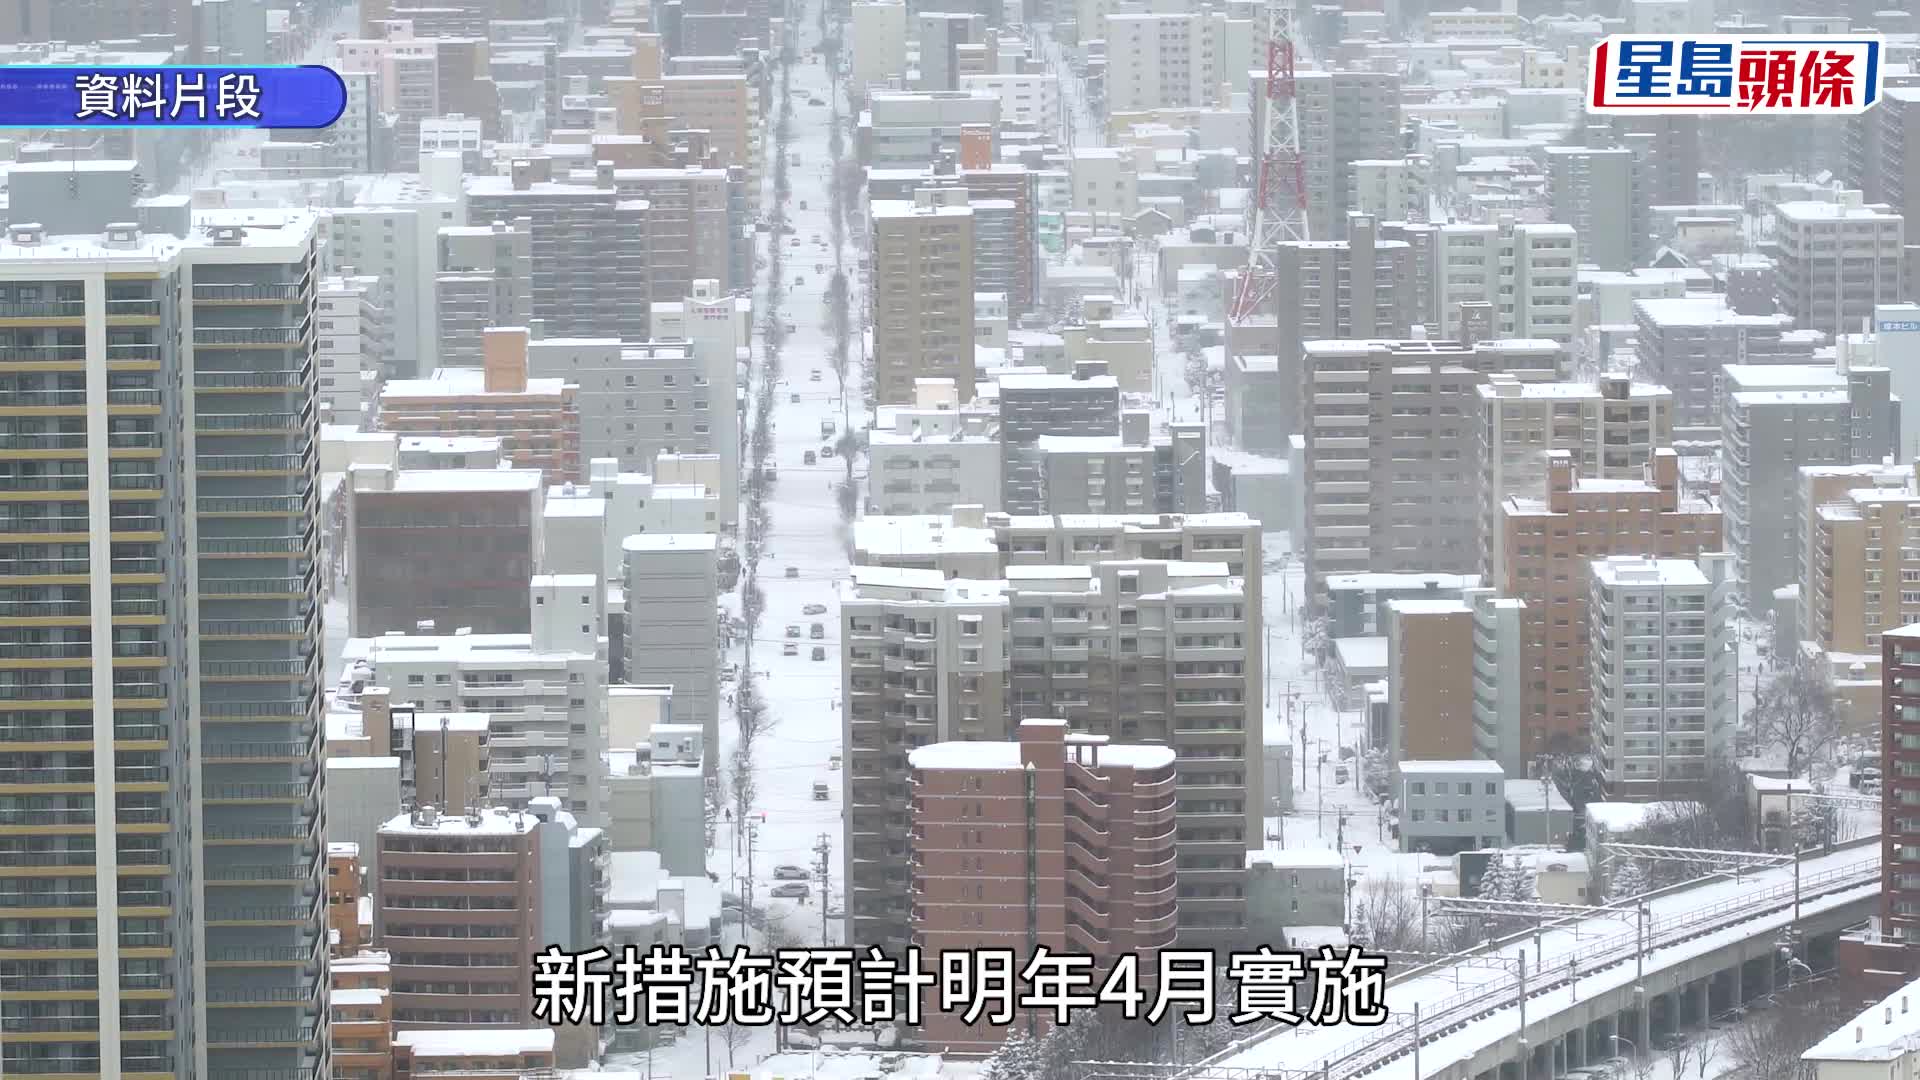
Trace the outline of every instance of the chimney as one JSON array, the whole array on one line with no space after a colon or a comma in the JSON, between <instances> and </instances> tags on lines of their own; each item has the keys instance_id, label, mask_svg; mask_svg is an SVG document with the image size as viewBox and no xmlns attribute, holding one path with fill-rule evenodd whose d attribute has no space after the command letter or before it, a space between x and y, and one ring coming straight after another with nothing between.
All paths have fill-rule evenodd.
<instances>
[{"instance_id":1,"label":"chimney","mask_svg":"<svg viewBox=\"0 0 1920 1080\"><path fill-rule=\"evenodd\" d=\"M137 248L140 243L140 228L137 223L119 222L106 225L106 246L111 249L126 250Z\"/></svg>"},{"instance_id":2,"label":"chimney","mask_svg":"<svg viewBox=\"0 0 1920 1080\"><path fill-rule=\"evenodd\" d=\"M489 328L484 331L483 350L484 390L489 393L522 393L526 391L528 380L528 347L530 332L525 328Z\"/></svg>"},{"instance_id":3,"label":"chimney","mask_svg":"<svg viewBox=\"0 0 1920 1080\"><path fill-rule=\"evenodd\" d=\"M514 159L510 166L513 190L518 191L524 191L529 190L532 184L534 174L532 161L525 159Z\"/></svg>"}]
</instances>

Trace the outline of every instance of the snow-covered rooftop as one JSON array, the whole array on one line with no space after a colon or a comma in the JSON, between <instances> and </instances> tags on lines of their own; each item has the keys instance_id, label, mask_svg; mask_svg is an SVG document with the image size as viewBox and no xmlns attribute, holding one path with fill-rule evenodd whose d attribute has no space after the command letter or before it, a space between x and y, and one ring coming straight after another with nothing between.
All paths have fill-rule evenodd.
<instances>
[{"instance_id":1,"label":"snow-covered rooftop","mask_svg":"<svg viewBox=\"0 0 1920 1080\"><path fill-rule=\"evenodd\" d=\"M1815 1062L1827 1061L1876 1062L1892 1061L1920 1049L1920 1006L1920 979L1907 984L1875 1005L1869 1007L1802 1054L1802 1061Z\"/></svg>"},{"instance_id":2,"label":"snow-covered rooftop","mask_svg":"<svg viewBox=\"0 0 1920 1080\"><path fill-rule=\"evenodd\" d=\"M1498 762L1484 759L1451 759L1447 760L1405 760L1397 763L1396 768L1403 775L1504 775L1504 771Z\"/></svg>"},{"instance_id":3,"label":"snow-covered rooftop","mask_svg":"<svg viewBox=\"0 0 1920 1080\"><path fill-rule=\"evenodd\" d=\"M421 1030L397 1032L393 1035L393 1043L410 1047L415 1057L500 1057L553 1052L555 1043L555 1031L549 1027L518 1029L467 1028L455 1030Z\"/></svg>"},{"instance_id":4,"label":"snow-covered rooftop","mask_svg":"<svg viewBox=\"0 0 1920 1080\"><path fill-rule=\"evenodd\" d=\"M1263 865L1278 869L1317 868L1337 868L1345 865L1345 860L1340 853L1330 848L1320 847L1295 847L1277 849L1247 851L1246 863L1249 868Z\"/></svg>"}]
</instances>

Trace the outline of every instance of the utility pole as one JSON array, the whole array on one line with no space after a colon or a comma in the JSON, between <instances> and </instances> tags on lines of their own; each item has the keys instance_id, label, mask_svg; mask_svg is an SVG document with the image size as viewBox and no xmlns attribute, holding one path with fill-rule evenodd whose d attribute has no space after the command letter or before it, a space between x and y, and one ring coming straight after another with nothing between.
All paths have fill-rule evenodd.
<instances>
[{"instance_id":1,"label":"utility pole","mask_svg":"<svg viewBox=\"0 0 1920 1080\"><path fill-rule=\"evenodd\" d=\"M814 850L817 860L814 867L820 887L822 946L826 947L830 945L828 934L828 901L830 877L830 861L831 841L828 833L821 832Z\"/></svg>"}]
</instances>

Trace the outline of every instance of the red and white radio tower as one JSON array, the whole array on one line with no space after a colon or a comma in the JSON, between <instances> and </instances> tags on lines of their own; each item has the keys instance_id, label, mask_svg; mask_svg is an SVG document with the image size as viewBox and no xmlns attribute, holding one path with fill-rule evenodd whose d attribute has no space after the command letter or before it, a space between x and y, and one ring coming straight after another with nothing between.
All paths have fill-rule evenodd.
<instances>
[{"instance_id":1,"label":"red and white radio tower","mask_svg":"<svg viewBox=\"0 0 1920 1080\"><path fill-rule=\"evenodd\" d=\"M1257 185L1252 208L1248 265L1240 280L1230 317L1235 326L1247 322L1272 295L1276 277L1276 254L1279 243L1309 239L1304 162L1301 153L1296 94L1293 0L1267 0L1266 11L1269 26L1265 113L1261 131Z\"/></svg>"}]
</instances>

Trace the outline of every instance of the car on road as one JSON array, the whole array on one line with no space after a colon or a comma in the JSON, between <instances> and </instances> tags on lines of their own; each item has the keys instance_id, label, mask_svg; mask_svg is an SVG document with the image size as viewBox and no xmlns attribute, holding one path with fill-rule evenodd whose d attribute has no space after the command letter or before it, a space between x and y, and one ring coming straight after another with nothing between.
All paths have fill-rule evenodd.
<instances>
[{"instance_id":1,"label":"car on road","mask_svg":"<svg viewBox=\"0 0 1920 1080\"><path fill-rule=\"evenodd\" d=\"M773 876L776 881L807 881L810 875L804 868L790 864L782 864L774 868Z\"/></svg>"},{"instance_id":2,"label":"car on road","mask_svg":"<svg viewBox=\"0 0 1920 1080\"><path fill-rule=\"evenodd\" d=\"M793 881L782 883L771 888L769 895L776 898L806 899L810 894L809 886L804 882Z\"/></svg>"},{"instance_id":3,"label":"car on road","mask_svg":"<svg viewBox=\"0 0 1920 1080\"><path fill-rule=\"evenodd\" d=\"M826 658L826 653L824 647L816 646L811 649L811 659L814 661L824 661Z\"/></svg>"},{"instance_id":4,"label":"car on road","mask_svg":"<svg viewBox=\"0 0 1920 1080\"><path fill-rule=\"evenodd\" d=\"M788 657L798 657L798 643L791 641L783 643L782 655Z\"/></svg>"},{"instance_id":5,"label":"car on road","mask_svg":"<svg viewBox=\"0 0 1920 1080\"><path fill-rule=\"evenodd\" d=\"M801 246L801 240L797 235L790 238L790 247L794 247L796 248Z\"/></svg>"},{"instance_id":6,"label":"car on road","mask_svg":"<svg viewBox=\"0 0 1920 1080\"><path fill-rule=\"evenodd\" d=\"M834 451L831 444L827 444L822 446L821 454L823 457L830 458L834 457Z\"/></svg>"},{"instance_id":7,"label":"car on road","mask_svg":"<svg viewBox=\"0 0 1920 1080\"><path fill-rule=\"evenodd\" d=\"M825 638L823 623L817 622L810 624L808 637L813 640L821 640Z\"/></svg>"},{"instance_id":8,"label":"car on road","mask_svg":"<svg viewBox=\"0 0 1920 1080\"><path fill-rule=\"evenodd\" d=\"M803 607L803 614L809 616L819 615L823 614L828 610L825 605L817 603L809 603Z\"/></svg>"},{"instance_id":9,"label":"car on road","mask_svg":"<svg viewBox=\"0 0 1920 1080\"><path fill-rule=\"evenodd\" d=\"M809 466L816 465L816 455L814 451L805 451L803 458L803 464Z\"/></svg>"},{"instance_id":10,"label":"car on road","mask_svg":"<svg viewBox=\"0 0 1920 1080\"><path fill-rule=\"evenodd\" d=\"M809 382L818 382L822 381L821 371L814 370L810 373Z\"/></svg>"},{"instance_id":11,"label":"car on road","mask_svg":"<svg viewBox=\"0 0 1920 1080\"><path fill-rule=\"evenodd\" d=\"M793 285L796 287L800 287L804 286L805 282L804 276L800 275L796 275L793 281Z\"/></svg>"},{"instance_id":12,"label":"car on road","mask_svg":"<svg viewBox=\"0 0 1920 1080\"><path fill-rule=\"evenodd\" d=\"M801 627L797 624L788 624L785 629L785 637L792 639L797 639L801 637Z\"/></svg>"},{"instance_id":13,"label":"car on road","mask_svg":"<svg viewBox=\"0 0 1920 1080\"><path fill-rule=\"evenodd\" d=\"M815 107L823 107L827 104L823 99L817 96L813 96L808 99L809 105Z\"/></svg>"}]
</instances>

